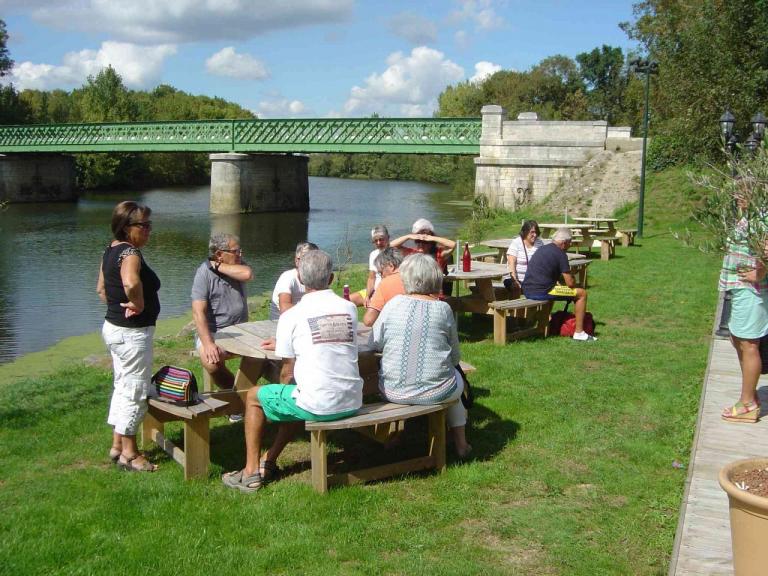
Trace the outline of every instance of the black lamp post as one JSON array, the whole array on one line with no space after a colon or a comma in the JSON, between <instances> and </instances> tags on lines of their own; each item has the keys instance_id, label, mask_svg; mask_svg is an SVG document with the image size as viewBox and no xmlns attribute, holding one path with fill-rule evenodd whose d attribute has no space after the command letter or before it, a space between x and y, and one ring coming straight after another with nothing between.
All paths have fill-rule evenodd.
<instances>
[{"instance_id":1,"label":"black lamp post","mask_svg":"<svg viewBox=\"0 0 768 576\"><path fill-rule=\"evenodd\" d=\"M736 175L735 159L739 140L734 131L736 119L727 108L719 120L721 132L726 151L730 158L732 167L732 175ZM744 143L744 147L751 154L757 150L765 134L766 118L761 112L757 112L750 120L752 131ZM731 307L731 296L730 291L726 291L723 298L723 303L720 320L716 335L723 337L730 337L728 326Z\"/></svg>"},{"instance_id":2,"label":"black lamp post","mask_svg":"<svg viewBox=\"0 0 768 576\"><path fill-rule=\"evenodd\" d=\"M646 152L648 130L649 108L649 97L650 75L658 73L658 62L636 58L630 62L630 70L640 74L645 74L645 90L644 105L643 128L643 139L641 165L641 169L640 190L638 206L638 236L643 237L644 204Z\"/></svg>"}]
</instances>

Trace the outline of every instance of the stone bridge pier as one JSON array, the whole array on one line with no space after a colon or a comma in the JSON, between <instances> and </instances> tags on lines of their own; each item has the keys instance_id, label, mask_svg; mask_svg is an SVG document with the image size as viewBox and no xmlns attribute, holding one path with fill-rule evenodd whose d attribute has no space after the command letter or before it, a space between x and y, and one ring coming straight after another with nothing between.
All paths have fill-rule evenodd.
<instances>
[{"instance_id":1,"label":"stone bridge pier","mask_svg":"<svg viewBox=\"0 0 768 576\"><path fill-rule=\"evenodd\" d=\"M541 201L557 190L563 176L582 167L596 154L608 148L619 148L625 150L635 147L628 128L609 128L606 121L540 121L535 113L521 113L516 120L508 120L505 110L501 106L487 105L482 108L482 133L480 141L480 156L475 159L476 171L475 196L483 195L488 199L490 206L514 211L527 204Z\"/></svg>"},{"instance_id":2,"label":"stone bridge pier","mask_svg":"<svg viewBox=\"0 0 768 576\"><path fill-rule=\"evenodd\" d=\"M210 212L214 214L235 214L247 212L297 211L309 211L308 157L288 154L258 154L218 153L210 155L211 165L211 183Z\"/></svg>"},{"instance_id":3,"label":"stone bridge pier","mask_svg":"<svg viewBox=\"0 0 768 576\"><path fill-rule=\"evenodd\" d=\"M77 197L77 191L75 181L75 162L72 156L61 154L44 154L18 154L0 155L0 202L20 203L74 201Z\"/></svg>"}]
</instances>

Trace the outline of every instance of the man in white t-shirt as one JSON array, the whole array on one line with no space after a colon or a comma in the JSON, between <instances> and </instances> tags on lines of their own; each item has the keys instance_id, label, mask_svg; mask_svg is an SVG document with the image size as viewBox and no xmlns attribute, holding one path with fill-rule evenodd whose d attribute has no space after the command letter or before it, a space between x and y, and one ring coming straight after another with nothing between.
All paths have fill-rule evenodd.
<instances>
[{"instance_id":1,"label":"man in white t-shirt","mask_svg":"<svg viewBox=\"0 0 768 576\"><path fill-rule=\"evenodd\" d=\"M311 250L303 256L298 265L299 277L307 291L299 303L280 315L275 342L266 342L261 346L266 349L273 348L282 359L281 384L269 384L252 388L247 394L245 419L246 463L242 470L225 474L221 479L226 486L245 492L254 492L263 486L277 471L276 460L285 446L306 420L327 421L348 417L356 412L362 404L362 390L363 382L358 370L357 329L357 314L355 305L339 297L328 288L333 277L331 257L321 250ZM262 438L267 420L282 424L264 459L260 459ZM290 385L292 378L297 384Z\"/></svg>"},{"instance_id":2,"label":"man in white t-shirt","mask_svg":"<svg viewBox=\"0 0 768 576\"><path fill-rule=\"evenodd\" d=\"M310 242L301 242L296 246L294 261L295 267L282 273L279 277L275 285L270 306L270 320L278 320L282 312L297 304L301 299L305 292L305 288L299 279L298 274L298 266L301 259L304 254L311 250L317 250L319 246Z\"/></svg>"}]
</instances>

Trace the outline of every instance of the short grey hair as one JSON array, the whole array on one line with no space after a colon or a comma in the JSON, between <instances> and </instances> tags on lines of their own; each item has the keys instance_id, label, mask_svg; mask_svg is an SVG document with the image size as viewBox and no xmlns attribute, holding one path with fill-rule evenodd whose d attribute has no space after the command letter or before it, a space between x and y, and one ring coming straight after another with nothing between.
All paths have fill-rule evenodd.
<instances>
[{"instance_id":1,"label":"short grey hair","mask_svg":"<svg viewBox=\"0 0 768 576\"><path fill-rule=\"evenodd\" d=\"M371 237L372 239L378 236L384 236L389 238L389 231L384 224L374 226L371 230Z\"/></svg>"},{"instance_id":2,"label":"short grey hair","mask_svg":"<svg viewBox=\"0 0 768 576\"><path fill-rule=\"evenodd\" d=\"M214 257L217 251L225 251L230 249L230 243L233 241L238 244L240 243L239 237L235 235L227 233L217 233L210 236L208 248L209 250L209 256Z\"/></svg>"},{"instance_id":3,"label":"short grey hair","mask_svg":"<svg viewBox=\"0 0 768 576\"><path fill-rule=\"evenodd\" d=\"M392 247L388 247L382 250L381 250L374 260L374 265L379 272L386 266L389 265L394 269L398 269L403 261L404 257L401 251Z\"/></svg>"},{"instance_id":4,"label":"short grey hair","mask_svg":"<svg viewBox=\"0 0 768 576\"><path fill-rule=\"evenodd\" d=\"M571 232L569 228L562 227L558 228L552 238L553 242L564 242L571 241L572 237Z\"/></svg>"},{"instance_id":5,"label":"short grey hair","mask_svg":"<svg viewBox=\"0 0 768 576\"><path fill-rule=\"evenodd\" d=\"M439 293L442 287L443 279L443 274L434 258L425 254L415 253L405 258L399 268L401 277L406 294L435 294Z\"/></svg>"},{"instance_id":6,"label":"short grey hair","mask_svg":"<svg viewBox=\"0 0 768 576\"><path fill-rule=\"evenodd\" d=\"M317 290L323 290L328 288L330 284L333 270L333 265L331 257L325 252L318 249L307 251L301 258L298 268L301 283L308 289Z\"/></svg>"},{"instance_id":7,"label":"short grey hair","mask_svg":"<svg viewBox=\"0 0 768 576\"><path fill-rule=\"evenodd\" d=\"M311 242L299 242L296 247L295 254L295 258L300 258L306 253L311 250L318 250L319 248L317 245Z\"/></svg>"}]
</instances>

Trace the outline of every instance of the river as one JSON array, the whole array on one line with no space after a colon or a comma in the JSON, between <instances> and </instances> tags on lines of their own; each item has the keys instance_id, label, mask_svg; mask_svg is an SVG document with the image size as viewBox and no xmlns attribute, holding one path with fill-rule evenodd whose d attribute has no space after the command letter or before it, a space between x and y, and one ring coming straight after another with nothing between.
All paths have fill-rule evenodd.
<instances>
[{"instance_id":1,"label":"river","mask_svg":"<svg viewBox=\"0 0 768 576\"><path fill-rule=\"evenodd\" d=\"M253 266L255 276L247 291L252 295L271 290L279 273L291 266L295 244L308 238L335 257L339 243L350 246L354 262L365 262L371 249L370 230L373 224L385 223L394 237L410 232L410 226L419 216L432 220L438 234L453 237L470 210L446 187L413 182L354 180L310 177L310 211L306 213L280 213L221 216L209 214L209 186L189 188L155 189L140 193L85 194L77 203L10 205L0 213L0 364L26 353L45 349L63 338L100 330L105 309L94 291L101 253L111 239L110 220L115 203L130 198L152 207L152 238L143 251L145 258L161 278L161 319L181 315L190 309L190 288L196 267L206 256L208 238L212 230L240 234L245 259Z\"/></svg>"}]
</instances>

